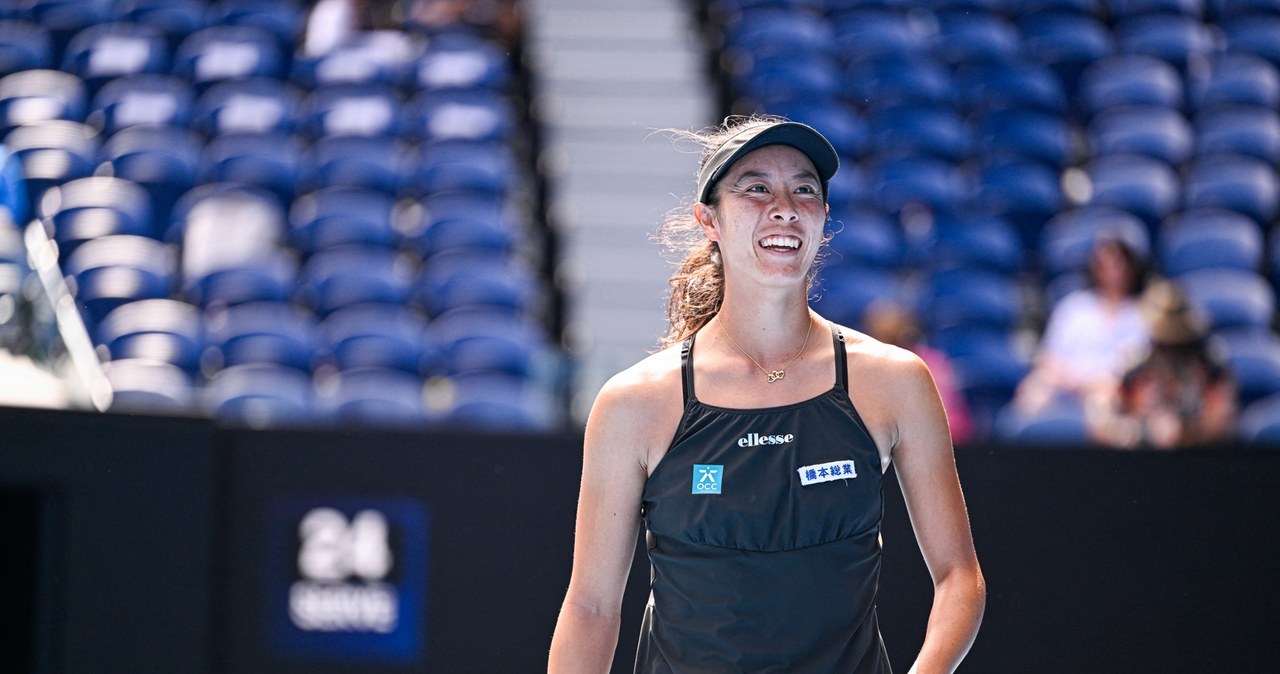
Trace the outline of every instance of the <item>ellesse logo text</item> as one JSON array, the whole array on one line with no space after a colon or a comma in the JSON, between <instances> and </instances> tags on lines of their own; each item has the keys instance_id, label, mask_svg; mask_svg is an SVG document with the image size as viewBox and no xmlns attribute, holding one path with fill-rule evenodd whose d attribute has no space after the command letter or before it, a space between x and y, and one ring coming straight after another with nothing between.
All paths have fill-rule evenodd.
<instances>
[{"instance_id":1,"label":"ellesse logo text","mask_svg":"<svg viewBox=\"0 0 1280 674\"><path fill-rule=\"evenodd\" d=\"M750 433L739 439L737 443L739 447L752 447L766 445L777 445L790 443L794 441L796 437L792 434L778 435L763 435L756 433Z\"/></svg>"}]
</instances>

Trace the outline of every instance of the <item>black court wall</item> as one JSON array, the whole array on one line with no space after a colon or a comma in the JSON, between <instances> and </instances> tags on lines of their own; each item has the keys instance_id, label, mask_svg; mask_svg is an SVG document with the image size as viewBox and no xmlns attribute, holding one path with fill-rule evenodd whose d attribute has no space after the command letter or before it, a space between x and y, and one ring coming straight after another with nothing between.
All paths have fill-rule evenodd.
<instances>
[{"instance_id":1,"label":"black court wall","mask_svg":"<svg viewBox=\"0 0 1280 674\"><path fill-rule=\"evenodd\" d=\"M10 644L0 649L0 671L241 673L262 672L533 672L544 670L546 651L569 574L581 438L459 434L230 430L197 420L0 409L0 536L0 627ZM962 672L1263 672L1280 659L1280 585L1274 578L1280 553L1280 452L1223 449L1167 454L965 448L957 456L990 593L986 621ZM887 486L880 623L897 671L906 671L922 639L931 596L930 582L893 479ZM616 671L626 671L632 656L648 570L639 556L626 596Z\"/></svg>"}]
</instances>

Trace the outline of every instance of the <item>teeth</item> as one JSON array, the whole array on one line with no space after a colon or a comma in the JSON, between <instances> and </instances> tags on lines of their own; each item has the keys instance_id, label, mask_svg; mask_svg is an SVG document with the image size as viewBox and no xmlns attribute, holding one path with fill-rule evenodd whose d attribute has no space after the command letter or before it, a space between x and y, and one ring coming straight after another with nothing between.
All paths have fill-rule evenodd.
<instances>
[{"instance_id":1,"label":"teeth","mask_svg":"<svg viewBox=\"0 0 1280 674\"><path fill-rule=\"evenodd\" d=\"M760 243L763 247L769 248L778 247L792 249L797 249L800 244L799 240L793 237L775 236L770 236L763 239Z\"/></svg>"}]
</instances>

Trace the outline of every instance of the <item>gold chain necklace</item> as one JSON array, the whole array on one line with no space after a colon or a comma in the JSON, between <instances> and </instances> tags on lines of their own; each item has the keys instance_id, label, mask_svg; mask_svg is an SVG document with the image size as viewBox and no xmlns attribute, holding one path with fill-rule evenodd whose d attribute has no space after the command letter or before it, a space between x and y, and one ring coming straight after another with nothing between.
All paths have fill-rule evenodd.
<instances>
[{"instance_id":1,"label":"gold chain necklace","mask_svg":"<svg viewBox=\"0 0 1280 674\"><path fill-rule=\"evenodd\" d=\"M811 334L814 320L810 316L809 321L809 326L803 343L800 349L797 353L784 367L777 370L770 371L763 366L757 361L737 343L724 327L722 321L718 324L722 332L737 349L742 353L766 375L768 383L773 383L784 378L786 369L796 362L805 350Z\"/></svg>"}]
</instances>

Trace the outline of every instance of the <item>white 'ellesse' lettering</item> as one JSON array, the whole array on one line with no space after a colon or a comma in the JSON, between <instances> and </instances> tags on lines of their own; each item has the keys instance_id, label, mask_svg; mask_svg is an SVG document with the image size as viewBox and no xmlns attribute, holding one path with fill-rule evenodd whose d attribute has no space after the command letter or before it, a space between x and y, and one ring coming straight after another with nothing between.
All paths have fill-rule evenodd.
<instances>
[{"instance_id":1,"label":"white 'ellesse' lettering","mask_svg":"<svg viewBox=\"0 0 1280 674\"><path fill-rule=\"evenodd\" d=\"M796 437L792 434L778 435L763 435L756 433L748 433L747 435L739 439L737 444L741 447L752 447L766 445L777 445L790 443L794 441Z\"/></svg>"}]
</instances>

